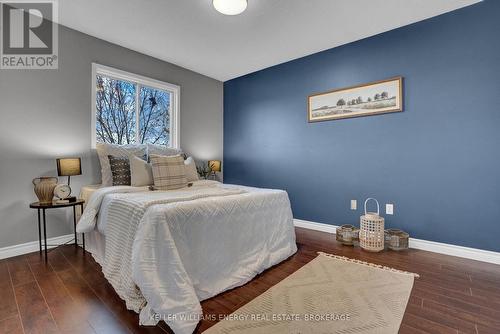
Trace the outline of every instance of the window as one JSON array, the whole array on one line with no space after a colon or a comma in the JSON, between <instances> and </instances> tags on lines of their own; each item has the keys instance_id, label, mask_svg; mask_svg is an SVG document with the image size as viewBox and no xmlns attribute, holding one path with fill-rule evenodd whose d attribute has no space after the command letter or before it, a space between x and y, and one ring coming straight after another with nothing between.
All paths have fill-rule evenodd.
<instances>
[{"instance_id":1,"label":"window","mask_svg":"<svg viewBox=\"0 0 500 334\"><path fill-rule=\"evenodd\" d=\"M95 148L97 142L120 144L146 143L164 145L170 147L179 148L179 101L180 87L175 85L151 79L93 63L92 74L92 83L93 104L92 127L93 131L92 142L92 147Z\"/></svg>"}]
</instances>

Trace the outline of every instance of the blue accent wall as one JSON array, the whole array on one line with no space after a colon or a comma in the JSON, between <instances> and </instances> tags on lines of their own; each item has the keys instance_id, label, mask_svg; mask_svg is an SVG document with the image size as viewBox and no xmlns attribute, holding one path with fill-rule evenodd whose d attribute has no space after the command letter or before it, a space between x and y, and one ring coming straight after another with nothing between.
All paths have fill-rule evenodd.
<instances>
[{"instance_id":1,"label":"blue accent wall","mask_svg":"<svg viewBox=\"0 0 500 334\"><path fill-rule=\"evenodd\" d=\"M500 0L487 0L478 4L369 38L276 66L226 82L224 86L224 181L230 183L285 189L289 193L295 218L335 225L359 223L362 201L368 197L376 197L382 204L395 203L395 215L386 217L386 227L400 227L416 238L496 251L500 251L500 81ZM313 93L384 79L400 75L404 77L405 112L315 123L307 123L307 96ZM358 199L358 211L350 211L350 199ZM257 50L254 52L272 52L272 50Z\"/></svg>"}]
</instances>

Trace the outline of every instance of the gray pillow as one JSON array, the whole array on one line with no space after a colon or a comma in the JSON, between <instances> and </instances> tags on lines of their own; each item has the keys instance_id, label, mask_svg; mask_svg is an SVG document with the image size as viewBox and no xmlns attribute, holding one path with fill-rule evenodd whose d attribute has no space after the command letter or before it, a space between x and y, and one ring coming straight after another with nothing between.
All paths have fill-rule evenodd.
<instances>
[{"instance_id":1,"label":"gray pillow","mask_svg":"<svg viewBox=\"0 0 500 334\"><path fill-rule=\"evenodd\" d=\"M183 150L167 147L163 145L149 144L147 144L147 148L148 152L147 151L148 156L153 155L170 156L181 155Z\"/></svg>"},{"instance_id":2,"label":"gray pillow","mask_svg":"<svg viewBox=\"0 0 500 334\"><path fill-rule=\"evenodd\" d=\"M125 185L130 186L131 184L131 177L130 162L128 157L115 157L111 155L108 155L109 162L112 175L112 185L115 186Z\"/></svg>"}]
</instances>

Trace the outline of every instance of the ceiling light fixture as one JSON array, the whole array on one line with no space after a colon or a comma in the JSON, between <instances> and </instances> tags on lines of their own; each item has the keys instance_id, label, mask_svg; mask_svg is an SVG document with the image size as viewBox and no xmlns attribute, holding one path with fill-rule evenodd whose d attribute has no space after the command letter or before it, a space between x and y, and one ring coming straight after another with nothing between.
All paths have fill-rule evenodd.
<instances>
[{"instance_id":1,"label":"ceiling light fixture","mask_svg":"<svg viewBox=\"0 0 500 334\"><path fill-rule=\"evenodd\" d=\"M225 15L236 15L240 14L246 10L247 6L247 0L213 0L213 6L214 6L216 10Z\"/></svg>"}]
</instances>

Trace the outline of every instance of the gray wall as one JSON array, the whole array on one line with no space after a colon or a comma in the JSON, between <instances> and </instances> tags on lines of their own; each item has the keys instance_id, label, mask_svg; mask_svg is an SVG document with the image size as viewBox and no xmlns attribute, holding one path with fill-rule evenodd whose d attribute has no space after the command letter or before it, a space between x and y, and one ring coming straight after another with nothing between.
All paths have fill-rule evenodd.
<instances>
[{"instance_id":1,"label":"gray wall","mask_svg":"<svg viewBox=\"0 0 500 334\"><path fill-rule=\"evenodd\" d=\"M0 248L37 240L36 211L28 208L29 203L36 200L31 180L41 175L57 175L55 161L56 157L71 156L82 156L83 175L72 178L73 193L78 193L82 185L99 183L100 171L96 154L91 149L91 63L95 62L181 86L181 148L198 159L222 159L223 83L188 70L60 26L59 31L59 70L0 70ZM72 232L70 209L48 210L48 238Z\"/></svg>"}]
</instances>

